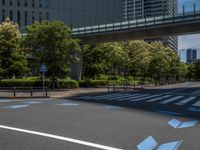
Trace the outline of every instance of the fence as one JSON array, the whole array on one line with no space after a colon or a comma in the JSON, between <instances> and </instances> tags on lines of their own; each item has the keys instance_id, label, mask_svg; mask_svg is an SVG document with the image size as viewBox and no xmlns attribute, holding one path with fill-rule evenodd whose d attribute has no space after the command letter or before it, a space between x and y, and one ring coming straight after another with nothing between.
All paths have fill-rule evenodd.
<instances>
[{"instance_id":1,"label":"fence","mask_svg":"<svg viewBox=\"0 0 200 150\"><path fill-rule=\"evenodd\" d=\"M0 97L49 97L50 95L50 91L46 86L44 90L42 89L44 88L38 87L12 87L8 88L0 87Z\"/></svg>"}]
</instances>

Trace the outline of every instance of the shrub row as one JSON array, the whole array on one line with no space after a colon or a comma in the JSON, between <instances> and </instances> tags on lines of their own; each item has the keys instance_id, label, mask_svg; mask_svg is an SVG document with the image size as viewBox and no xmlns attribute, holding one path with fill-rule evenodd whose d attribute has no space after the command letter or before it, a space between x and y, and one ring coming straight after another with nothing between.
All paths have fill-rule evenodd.
<instances>
[{"instance_id":1,"label":"shrub row","mask_svg":"<svg viewBox=\"0 0 200 150\"><path fill-rule=\"evenodd\" d=\"M43 81L41 80L35 80L19 79L8 79L4 80L1 80L0 83L0 87L42 87L43 85ZM64 89L65 88L78 88L79 86L77 81L73 80L59 80L58 83L59 83L59 87ZM46 80L45 83L46 87L49 87L50 83L50 80Z\"/></svg>"}]
</instances>

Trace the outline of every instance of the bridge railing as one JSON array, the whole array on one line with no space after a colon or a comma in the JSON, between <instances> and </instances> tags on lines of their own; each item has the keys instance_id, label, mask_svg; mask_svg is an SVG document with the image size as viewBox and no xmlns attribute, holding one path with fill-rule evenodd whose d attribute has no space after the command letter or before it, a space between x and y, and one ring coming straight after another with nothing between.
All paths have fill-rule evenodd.
<instances>
[{"instance_id":1,"label":"bridge railing","mask_svg":"<svg viewBox=\"0 0 200 150\"><path fill-rule=\"evenodd\" d=\"M176 15L165 15L157 17L147 18L134 20L121 22L105 24L90 26L85 27L77 28L72 29L73 33L73 35L80 35L89 34L100 33L116 31L121 30L129 30L131 29L149 26L153 26L157 25L182 22L191 21L200 20L200 11L196 11L196 10L194 11L185 13L184 11L183 13Z\"/></svg>"}]
</instances>

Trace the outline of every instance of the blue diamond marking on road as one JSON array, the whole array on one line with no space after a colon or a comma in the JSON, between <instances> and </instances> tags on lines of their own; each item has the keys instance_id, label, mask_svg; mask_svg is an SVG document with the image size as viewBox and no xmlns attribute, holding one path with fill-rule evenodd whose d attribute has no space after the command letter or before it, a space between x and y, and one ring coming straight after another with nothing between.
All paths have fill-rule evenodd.
<instances>
[{"instance_id":1,"label":"blue diamond marking on road","mask_svg":"<svg viewBox=\"0 0 200 150\"><path fill-rule=\"evenodd\" d=\"M174 142L166 143L159 146L157 150L177 150L180 146L183 141L176 141Z\"/></svg>"},{"instance_id":2,"label":"blue diamond marking on road","mask_svg":"<svg viewBox=\"0 0 200 150\"><path fill-rule=\"evenodd\" d=\"M156 147L158 144L152 136L150 136L148 137L138 145L137 146L138 150L153 150L155 147L156 149Z\"/></svg>"},{"instance_id":3,"label":"blue diamond marking on road","mask_svg":"<svg viewBox=\"0 0 200 150\"><path fill-rule=\"evenodd\" d=\"M122 109L122 107L114 106L109 105L106 105L97 107L98 108L113 109Z\"/></svg>"},{"instance_id":4,"label":"blue diamond marking on road","mask_svg":"<svg viewBox=\"0 0 200 150\"><path fill-rule=\"evenodd\" d=\"M176 119L173 119L169 121L168 124L174 128L186 128L195 126L195 125L199 122L195 120L195 121L182 122Z\"/></svg>"},{"instance_id":5,"label":"blue diamond marking on road","mask_svg":"<svg viewBox=\"0 0 200 150\"><path fill-rule=\"evenodd\" d=\"M176 127L180 126L181 122L180 121L176 119L173 119L169 121L168 124L174 128L178 128Z\"/></svg>"},{"instance_id":6,"label":"blue diamond marking on road","mask_svg":"<svg viewBox=\"0 0 200 150\"><path fill-rule=\"evenodd\" d=\"M0 100L0 103L4 103L11 102L15 102L15 100Z\"/></svg>"},{"instance_id":7,"label":"blue diamond marking on road","mask_svg":"<svg viewBox=\"0 0 200 150\"><path fill-rule=\"evenodd\" d=\"M1 108L13 109L17 109L27 107L30 105L12 105L14 106L9 106L3 107Z\"/></svg>"},{"instance_id":8,"label":"blue diamond marking on road","mask_svg":"<svg viewBox=\"0 0 200 150\"><path fill-rule=\"evenodd\" d=\"M27 101L23 103L27 104L41 104L43 102L35 101Z\"/></svg>"},{"instance_id":9,"label":"blue diamond marking on road","mask_svg":"<svg viewBox=\"0 0 200 150\"><path fill-rule=\"evenodd\" d=\"M56 105L63 106L78 106L80 104L72 103L66 102L68 103L64 103L58 104Z\"/></svg>"},{"instance_id":10,"label":"blue diamond marking on road","mask_svg":"<svg viewBox=\"0 0 200 150\"><path fill-rule=\"evenodd\" d=\"M180 113L168 111L160 110L154 110L154 112L162 113L168 115L182 116L182 114Z\"/></svg>"},{"instance_id":11,"label":"blue diamond marking on road","mask_svg":"<svg viewBox=\"0 0 200 150\"><path fill-rule=\"evenodd\" d=\"M189 122L184 122L177 128L186 128L195 126L198 122L199 121L187 121Z\"/></svg>"},{"instance_id":12,"label":"blue diamond marking on road","mask_svg":"<svg viewBox=\"0 0 200 150\"><path fill-rule=\"evenodd\" d=\"M200 112L200 109L198 108L191 107L187 109L191 111L194 112Z\"/></svg>"}]
</instances>

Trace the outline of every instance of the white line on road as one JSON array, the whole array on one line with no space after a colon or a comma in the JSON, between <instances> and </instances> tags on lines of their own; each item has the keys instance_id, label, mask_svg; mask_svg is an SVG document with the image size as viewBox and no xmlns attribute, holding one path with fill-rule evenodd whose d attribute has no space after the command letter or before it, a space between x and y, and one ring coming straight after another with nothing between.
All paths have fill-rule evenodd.
<instances>
[{"instance_id":1,"label":"white line on road","mask_svg":"<svg viewBox=\"0 0 200 150\"><path fill-rule=\"evenodd\" d=\"M51 134L45 133L34 131L28 130L12 127L1 125L0 124L0 128L3 129L15 131L25 133L36 135L40 136L45 137L51 138L64 141L78 144L82 145L96 148L104 150L122 150L124 149L120 149L107 146L97 144L85 141L83 141L75 139L65 137Z\"/></svg>"}]
</instances>

